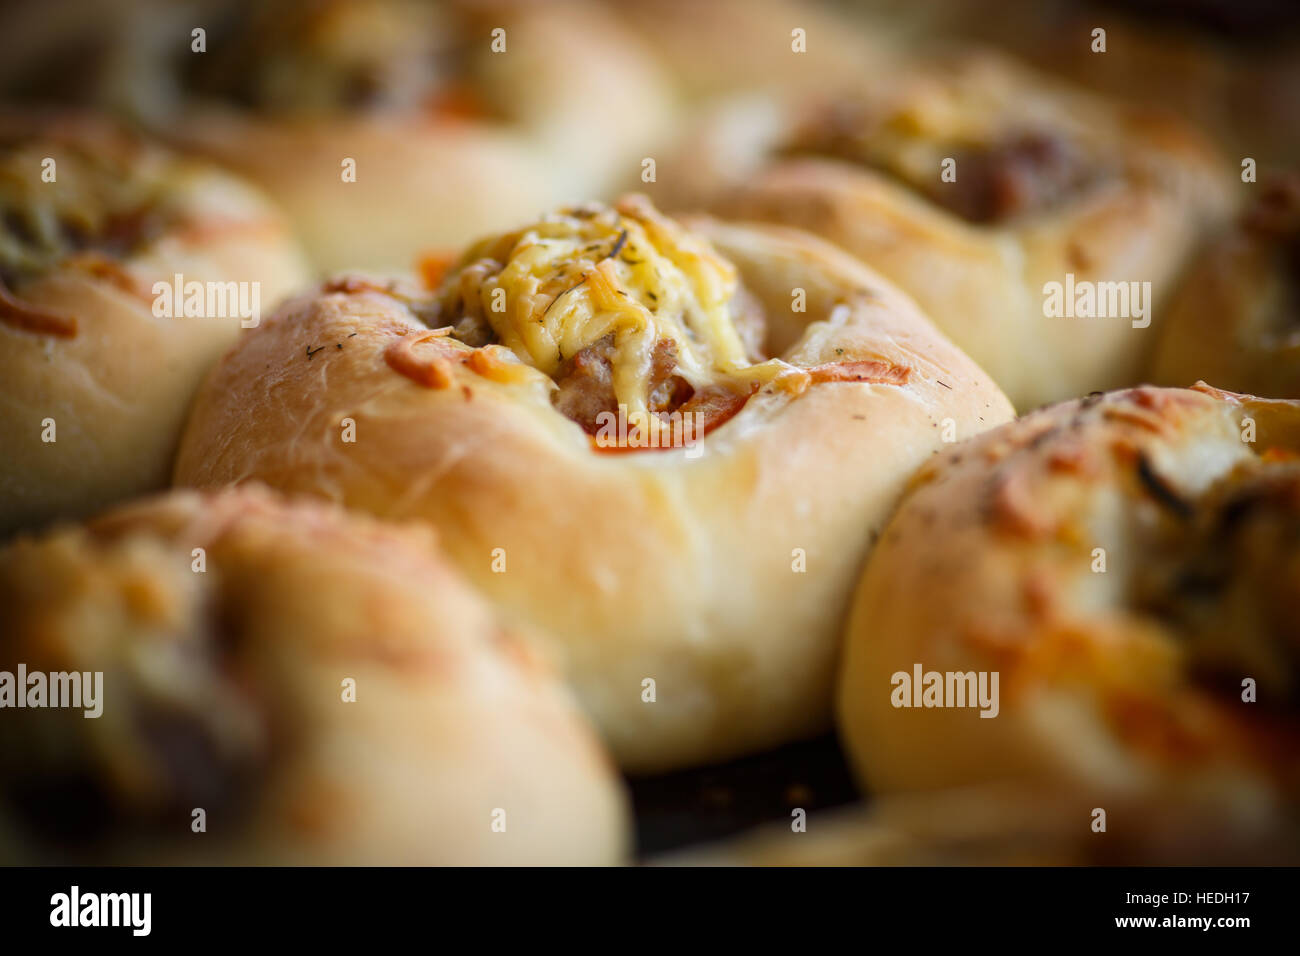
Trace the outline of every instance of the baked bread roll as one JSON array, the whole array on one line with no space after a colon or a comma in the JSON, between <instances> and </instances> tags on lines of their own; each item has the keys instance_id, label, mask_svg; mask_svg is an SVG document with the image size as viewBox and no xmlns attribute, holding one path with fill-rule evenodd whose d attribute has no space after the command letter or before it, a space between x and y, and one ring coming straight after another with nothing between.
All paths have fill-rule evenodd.
<instances>
[{"instance_id":1,"label":"baked bread roll","mask_svg":"<svg viewBox=\"0 0 1300 956\"><path fill-rule=\"evenodd\" d=\"M145 4L127 43L120 45L107 81L115 99L178 144L212 155L264 186L290 213L312 258L321 269L406 270L421 251L465 242L562 202L602 193L624 178L670 117L669 93L652 58L609 12L587 0L463 0L438 4L421 0L242 0L236 3L167 3ZM190 31L199 16L208 28L206 53L192 53Z\"/></svg>"},{"instance_id":2,"label":"baked bread roll","mask_svg":"<svg viewBox=\"0 0 1300 956\"><path fill-rule=\"evenodd\" d=\"M178 456L176 482L203 488L254 479L391 518L420 517L443 528L447 548L473 582L539 630L625 769L647 772L727 757L814 733L828 724L831 679L842 615L872 528L880 526L907 476L943 442L1007 421L1012 410L993 384L898 292L843 252L795 231L667 220L642 198L571 208L471 246L430 291L350 278L294 301L222 359L198 399Z\"/></svg>"},{"instance_id":3,"label":"baked bread roll","mask_svg":"<svg viewBox=\"0 0 1300 956\"><path fill-rule=\"evenodd\" d=\"M1198 258L1171 305L1157 345L1151 377L1159 385L1187 385L1201 378L1231 389L1282 398L1300 398L1300 340L1295 332L1300 315L1300 175L1292 174L1260 183L1258 198L1245 211L1236 224L1210 245Z\"/></svg>"},{"instance_id":4,"label":"baked bread roll","mask_svg":"<svg viewBox=\"0 0 1300 956\"><path fill-rule=\"evenodd\" d=\"M1212 135L1217 144L1239 156L1291 164L1300 159L1300 137L1292 120L1300 106L1300 48L1296 42L1300 16L1292 3L1198 0L1193 5L1154 0L1144 3L1114 4L1083 0L941 0L927 3L929 36L956 37L991 44L1041 69L1113 99L1177 114ZM1097 29L1105 30L1105 50L1098 50Z\"/></svg>"},{"instance_id":5,"label":"baked bread roll","mask_svg":"<svg viewBox=\"0 0 1300 956\"><path fill-rule=\"evenodd\" d=\"M307 276L303 257L281 217L249 186L204 164L181 160L105 124L76 119L41 122L7 115L0 118L0 488L0 534L63 516L82 516L131 495L166 486L186 409L204 371L236 337Z\"/></svg>"},{"instance_id":6,"label":"baked bread roll","mask_svg":"<svg viewBox=\"0 0 1300 956\"><path fill-rule=\"evenodd\" d=\"M621 783L564 688L441 557L427 528L398 529L317 504L285 504L261 488L206 495L179 492L123 507L80 527L62 527L39 539L21 538L0 552L0 590L7 616L0 642L0 672L73 676L94 700L60 697L74 707L32 709L30 684L26 709L7 710L0 724L5 756L1 773L8 861L132 864L597 864L618 862L626 848L626 807Z\"/></svg>"},{"instance_id":7,"label":"baked bread roll","mask_svg":"<svg viewBox=\"0 0 1300 956\"><path fill-rule=\"evenodd\" d=\"M919 793L890 794L856 805L808 815L799 831L789 823L773 823L725 840L664 855L650 862L660 866L1120 866L1293 865L1300 860L1300 845L1293 831L1279 822L1229 820L1179 797L1153 805L1135 801L1107 800L1105 830L1094 829L1094 803L1079 793L1000 784Z\"/></svg>"},{"instance_id":8,"label":"baked bread roll","mask_svg":"<svg viewBox=\"0 0 1300 956\"><path fill-rule=\"evenodd\" d=\"M908 70L849 94L826 97L822 106L793 102L788 120L752 137L751 160L711 168L707 148L688 174L661 176L669 206L698 203L702 194L713 192L715 209L728 217L801 226L834 241L895 282L994 378L1021 411L1080 393L1137 382L1151 355L1155 324L1199 236L1226 213L1226 188L1209 148L1187 129L1149 114L1117 108L1059 87L993 56L965 55Z\"/></svg>"},{"instance_id":9,"label":"baked bread roll","mask_svg":"<svg viewBox=\"0 0 1300 956\"><path fill-rule=\"evenodd\" d=\"M921 468L870 559L854 600L838 691L838 722L854 768L874 792L912 791L991 782L1028 782L1098 799L1192 802L1249 828L1294 810L1300 787L1296 754L1300 645L1297 635L1300 558L1300 404L1233 394L1201 385L1194 390L1138 388L1054 406L945 451Z\"/></svg>"}]
</instances>

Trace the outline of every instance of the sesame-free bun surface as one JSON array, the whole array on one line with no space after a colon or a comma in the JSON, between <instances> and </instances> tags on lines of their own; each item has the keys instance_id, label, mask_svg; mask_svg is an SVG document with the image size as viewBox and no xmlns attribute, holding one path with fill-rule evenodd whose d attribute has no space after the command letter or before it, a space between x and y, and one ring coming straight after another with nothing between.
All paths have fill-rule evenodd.
<instances>
[{"instance_id":1,"label":"sesame-free bun surface","mask_svg":"<svg viewBox=\"0 0 1300 956\"><path fill-rule=\"evenodd\" d=\"M207 495L179 491L114 510L83 527L64 526L39 539L22 538L0 552L0 591L7 607L0 662L4 670L103 672L99 717L86 719L80 710L7 710L0 726L6 757L0 778L5 859L39 862L406 865L599 864L619 862L627 842L624 795L615 771L559 681L444 560L425 526L393 527L319 503L285 503L264 489L248 488ZM205 810L203 830L193 830L196 807Z\"/></svg>"},{"instance_id":2,"label":"sesame-free bun surface","mask_svg":"<svg viewBox=\"0 0 1300 956\"><path fill-rule=\"evenodd\" d=\"M686 0L617 0L616 9L635 27L669 68L671 78L681 89L683 99L694 104L713 97L769 91L816 90L841 81L845 76L861 76L877 68L887 51L882 41L887 32L874 23L868 30L827 5L785 0L714 0L704 4Z\"/></svg>"},{"instance_id":3,"label":"sesame-free bun surface","mask_svg":"<svg viewBox=\"0 0 1300 956\"><path fill-rule=\"evenodd\" d=\"M1164 117L1103 102L1049 82L993 55L961 53L944 60L916 64L874 84L789 101L784 123L760 116L732 136L749 144L750 156L738 159L706 141L693 162L666 165L658 198L672 209L705 204L724 217L780 223L806 229L838 243L914 297L923 310L1001 386L1018 410L1140 381L1176 282L1201 236L1227 214L1226 182L1214 153L1194 132ZM1151 283L1144 313L1070 317L1047 311L1047 284L1068 282ZM709 157L727 157L715 167Z\"/></svg>"},{"instance_id":4,"label":"sesame-free bun surface","mask_svg":"<svg viewBox=\"0 0 1300 956\"><path fill-rule=\"evenodd\" d=\"M440 527L446 547L467 574L502 605L536 626L625 769L656 771L755 750L824 729L842 613L862 559L907 476L943 442L1008 420L1012 410L997 389L898 292L845 254L803 233L693 220L680 229L635 200L612 209L575 209L483 247L516 267L553 251L570 231L593 252L556 260L543 282L534 276L504 299L505 333L525 335L572 307L553 331L561 340L608 319L610 309L628 309L623 335L666 334L679 315L644 308L651 293L688 311L722 315L717 324L677 339L682 365L704 331L734 343L725 309L745 299L765 312L767 352L785 363L739 364L712 386L697 378L699 395L727 396L743 385L726 418L691 448L606 448L555 405L556 381L497 343L473 350L427 328L452 322L427 300L359 281L336 283L296 300L224 358L208 381L188 426L175 475L181 485L212 486L255 479L392 518L422 517ZM462 282L503 265L473 252L442 284L453 302ZM603 269L621 284L597 309L586 302ZM676 263L711 272L689 291ZM674 278L648 291L633 280L656 281L648 263ZM806 295L806 313L790 311L794 288ZM736 295L700 305L731 281Z\"/></svg>"},{"instance_id":5,"label":"sesame-free bun surface","mask_svg":"<svg viewBox=\"0 0 1300 956\"><path fill-rule=\"evenodd\" d=\"M1153 807L1175 798L1251 826L1295 807L1298 662L1295 637L1297 598L1295 532L1300 516L1300 406L1199 387L1194 390L1143 387L1054 406L946 450L919 470L863 573L848 627L837 701L839 727L858 777L875 792L927 790L987 782L1030 782L1084 795L1140 800ZM987 719L971 706L926 706L896 675L913 676L918 665L926 673L950 674L998 675L999 701Z\"/></svg>"},{"instance_id":6,"label":"sesame-free bun surface","mask_svg":"<svg viewBox=\"0 0 1300 956\"><path fill-rule=\"evenodd\" d=\"M304 258L281 216L252 187L208 165L178 158L101 123L79 119L40 121L9 115L0 118L0 160L5 176L0 202L5 212L0 270L0 534L62 517L83 516L130 496L166 486L187 406L205 370L255 317L242 319L233 294L222 315L155 315L157 281L172 287L179 273L185 282L244 283L250 305L254 283L263 313L307 277Z\"/></svg>"}]
</instances>

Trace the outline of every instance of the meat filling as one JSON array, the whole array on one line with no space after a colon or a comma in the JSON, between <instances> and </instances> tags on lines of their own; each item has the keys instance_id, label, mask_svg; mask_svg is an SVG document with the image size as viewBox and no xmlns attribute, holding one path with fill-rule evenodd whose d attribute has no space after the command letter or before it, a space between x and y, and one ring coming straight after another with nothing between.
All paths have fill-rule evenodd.
<instances>
[{"instance_id":1,"label":"meat filling","mask_svg":"<svg viewBox=\"0 0 1300 956\"><path fill-rule=\"evenodd\" d=\"M566 359L554 377L557 387L552 399L556 409L593 435L599 430L601 413L618 414L613 368L617 353L613 336L609 334ZM485 280L502 272L502 262L486 257L463 268L442 291L442 298L426 320L429 324L453 327L452 338L476 348L499 343L500 339L485 314L478 290ZM651 352L649 411L655 415L676 412L695 395L695 389L678 373L678 347L671 338L659 339ZM750 362L763 361L767 326L761 303L747 290L739 287L731 308L732 319Z\"/></svg>"},{"instance_id":2,"label":"meat filling","mask_svg":"<svg viewBox=\"0 0 1300 956\"><path fill-rule=\"evenodd\" d=\"M558 410L593 435L600 429L602 412L617 415L618 404L613 385L613 366L616 350L612 336L606 336L599 341L581 350L565 362L556 378L557 389L552 400ZM694 390L684 379L674 374L677 367L677 349L673 340L663 339L658 342L651 353L650 398L650 411L655 414L674 412L692 396Z\"/></svg>"},{"instance_id":3,"label":"meat filling","mask_svg":"<svg viewBox=\"0 0 1300 956\"><path fill-rule=\"evenodd\" d=\"M1062 134L1046 130L1023 129L1001 132L985 142L928 142L895 128L890 116L853 104L837 104L798 130L782 151L784 155L829 157L863 165L889 175L961 218L976 224L995 224L1053 209L1100 178L1102 170L1095 158ZM939 176L939 159L954 158L956 179L946 183Z\"/></svg>"},{"instance_id":4,"label":"meat filling","mask_svg":"<svg viewBox=\"0 0 1300 956\"><path fill-rule=\"evenodd\" d=\"M947 184L934 179L925 188L926 195L933 201L972 223L988 224L1002 222L1055 207L1072 194L1086 188L1093 176L1092 168L1086 157L1063 138L1041 133L1025 133L988 147L954 150L958 181Z\"/></svg>"}]
</instances>

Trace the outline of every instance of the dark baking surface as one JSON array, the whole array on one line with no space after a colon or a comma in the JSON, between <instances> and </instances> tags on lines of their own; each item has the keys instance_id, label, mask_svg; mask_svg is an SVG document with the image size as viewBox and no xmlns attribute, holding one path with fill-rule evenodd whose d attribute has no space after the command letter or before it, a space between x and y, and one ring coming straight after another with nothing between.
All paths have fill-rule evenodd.
<instances>
[{"instance_id":1,"label":"dark baking surface","mask_svg":"<svg viewBox=\"0 0 1300 956\"><path fill-rule=\"evenodd\" d=\"M723 764L629 781L635 811L638 855L643 858L730 836L763 824L791 821L791 812L796 806L812 812L859 800L860 795L835 736L830 734L810 741L787 745L764 753Z\"/></svg>"},{"instance_id":2,"label":"dark baking surface","mask_svg":"<svg viewBox=\"0 0 1300 956\"><path fill-rule=\"evenodd\" d=\"M1152 25L1188 25L1204 31L1237 40L1265 39L1278 31L1293 32L1300 24L1300 4L1295 0L1088 0L1074 4L1082 9L1126 14L1136 18L1144 18Z\"/></svg>"}]
</instances>

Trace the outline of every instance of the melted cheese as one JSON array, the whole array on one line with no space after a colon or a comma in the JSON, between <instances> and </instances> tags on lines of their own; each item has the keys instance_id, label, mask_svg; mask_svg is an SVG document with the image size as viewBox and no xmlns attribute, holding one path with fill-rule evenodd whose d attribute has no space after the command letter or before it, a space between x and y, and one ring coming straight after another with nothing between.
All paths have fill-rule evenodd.
<instances>
[{"instance_id":1,"label":"melted cheese","mask_svg":"<svg viewBox=\"0 0 1300 956\"><path fill-rule=\"evenodd\" d=\"M695 388L721 383L743 392L781 377L807 377L780 360L750 364L733 318L739 284L735 267L716 253L708 243L657 212L644 197L630 197L612 207L588 206L563 210L519 231L477 242L442 283L440 299L445 308L457 303L489 324L500 342L525 362L554 378L566 360L609 335L614 343L612 373L614 394L632 422L655 423L649 407L654 348L663 339L676 345L677 373Z\"/></svg>"}]
</instances>

